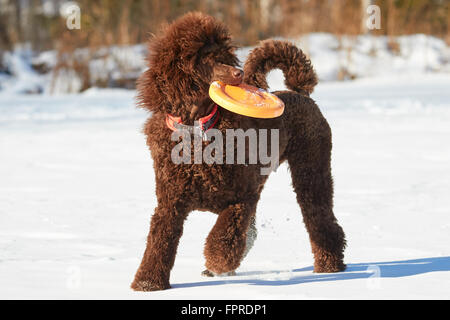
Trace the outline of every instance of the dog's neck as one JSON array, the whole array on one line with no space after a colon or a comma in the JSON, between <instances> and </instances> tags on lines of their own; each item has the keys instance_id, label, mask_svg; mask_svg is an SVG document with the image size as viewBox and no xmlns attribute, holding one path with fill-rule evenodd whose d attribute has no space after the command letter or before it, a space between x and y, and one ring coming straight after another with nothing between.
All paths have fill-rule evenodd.
<instances>
[{"instance_id":1,"label":"dog's neck","mask_svg":"<svg viewBox=\"0 0 450 320\"><path fill-rule=\"evenodd\" d=\"M201 101L193 104L185 108L182 108L179 113L173 115L179 117L180 117L182 122L187 125L194 125L195 121L202 118L207 117L213 110L216 104L210 99L208 98Z\"/></svg>"},{"instance_id":2,"label":"dog's neck","mask_svg":"<svg viewBox=\"0 0 450 320\"><path fill-rule=\"evenodd\" d=\"M193 125L183 122L182 117L169 114L166 115L165 123L167 127L173 131L181 130L185 130L193 134L197 134L205 138L205 132L214 127L217 122L219 118L219 113L217 105L213 104L211 112L207 115L203 117L196 119Z\"/></svg>"}]
</instances>

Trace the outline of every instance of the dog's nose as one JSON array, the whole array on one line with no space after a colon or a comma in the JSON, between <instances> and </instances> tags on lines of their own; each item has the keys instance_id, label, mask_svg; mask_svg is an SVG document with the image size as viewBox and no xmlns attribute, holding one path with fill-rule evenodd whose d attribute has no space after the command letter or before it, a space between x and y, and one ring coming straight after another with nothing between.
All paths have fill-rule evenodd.
<instances>
[{"instance_id":1,"label":"dog's nose","mask_svg":"<svg viewBox=\"0 0 450 320\"><path fill-rule=\"evenodd\" d=\"M237 69L232 72L234 73L232 73L235 78L239 78L238 79L243 77L243 71L239 69Z\"/></svg>"}]
</instances>

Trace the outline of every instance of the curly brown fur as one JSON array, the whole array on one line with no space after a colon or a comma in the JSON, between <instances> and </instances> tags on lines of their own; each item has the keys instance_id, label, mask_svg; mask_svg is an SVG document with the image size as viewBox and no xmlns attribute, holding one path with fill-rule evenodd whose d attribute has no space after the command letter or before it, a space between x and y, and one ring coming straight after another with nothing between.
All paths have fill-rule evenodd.
<instances>
[{"instance_id":1,"label":"curly brown fur","mask_svg":"<svg viewBox=\"0 0 450 320\"><path fill-rule=\"evenodd\" d=\"M312 66L310 60L306 58L305 54L295 46L290 43L285 41L269 40L260 42L260 46L252 51L245 64L244 71L245 77L244 81L257 87L268 90L268 85L266 79L267 73L273 69L280 69L284 72L286 86L291 90L303 93L311 94L318 81Z\"/></svg>"},{"instance_id":2,"label":"curly brown fur","mask_svg":"<svg viewBox=\"0 0 450 320\"><path fill-rule=\"evenodd\" d=\"M247 238L247 231L252 233L257 203L268 176L260 174L261 164L238 165L234 164L174 164L171 159L171 150L178 142L171 140L172 131L165 125L165 118L168 113L181 117L184 123L191 124L197 119L208 114L214 105L207 93L212 80L220 80L232 85L242 82L242 72L236 68L238 61L234 53L235 47L225 26L211 17L198 13L189 13L166 27L162 33L151 40L150 45L149 68L141 77L138 84L140 106L153 112L146 123L144 130L154 163L156 185L157 207L152 217L145 253L132 285L134 290L149 291L170 288L169 279L185 218L193 210L209 211L218 214L218 218L206 241L204 253L207 267L211 274L231 273L238 267L255 237ZM220 118L215 127L225 134L225 129L279 129L279 141L280 163L287 160L291 171L293 184L311 242L316 272L336 272L344 269L343 252L345 245L344 233L337 223L332 210L333 188L330 165L331 143L331 130L314 101L308 96L317 81L309 61L298 48L287 42L267 41L252 51L243 69L248 73L243 75L246 82L266 88L265 74L272 68L280 68L285 72L287 85L294 91L274 92L286 105L284 114L278 118L260 119L245 117L220 108ZM210 143L204 140L203 145Z\"/></svg>"}]
</instances>

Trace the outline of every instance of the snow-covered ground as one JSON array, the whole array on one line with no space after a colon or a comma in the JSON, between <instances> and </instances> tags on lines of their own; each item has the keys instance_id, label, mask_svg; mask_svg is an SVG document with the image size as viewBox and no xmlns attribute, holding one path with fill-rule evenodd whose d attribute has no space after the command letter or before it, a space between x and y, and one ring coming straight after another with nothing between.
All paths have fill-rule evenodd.
<instances>
[{"instance_id":1,"label":"snow-covered ground","mask_svg":"<svg viewBox=\"0 0 450 320\"><path fill-rule=\"evenodd\" d=\"M53 96L0 94L0 298L51 298L214 299L407 298L450 298L450 102L450 75L425 74L320 84L313 95L333 129L333 169L335 180L335 214L346 232L348 243L345 259L348 267L345 272L333 274L316 274L312 272L313 260L307 236L285 164L269 178L257 210L258 240L234 277L204 278L200 276L204 262L202 253L204 241L216 218L212 213L194 212L188 218L171 278L173 289L161 292L135 293L129 287L143 252L151 214L156 203L152 161L140 131L147 114L134 108L134 91L89 89L85 94ZM272 89L282 88L280 72L271 73Z\"/></svg>"}]
</instances>

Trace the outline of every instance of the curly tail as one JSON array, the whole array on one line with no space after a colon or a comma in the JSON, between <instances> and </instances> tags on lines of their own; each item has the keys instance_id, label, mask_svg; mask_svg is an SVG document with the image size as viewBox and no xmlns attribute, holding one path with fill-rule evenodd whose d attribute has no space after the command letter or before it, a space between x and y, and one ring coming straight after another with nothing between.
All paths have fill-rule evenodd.
<instances>
[{"instance_id":1,"label":"curly tail","mask_svg":"<svg viewBox=\"0 0 450 320\"><path fill-rule=\"evenodd\" d=\"M267 73L273 69L279 68L283 71L285 78L285 83L288 88L293 91L311 93L318 81L317 76L312 66L310 61L301 50L291 43L286 41L272 40L261 41L261 45L251 51L244 66L244 82L251 85L268 90L268 85L266 79Z\"/></svg>"}]
</instances>

